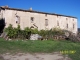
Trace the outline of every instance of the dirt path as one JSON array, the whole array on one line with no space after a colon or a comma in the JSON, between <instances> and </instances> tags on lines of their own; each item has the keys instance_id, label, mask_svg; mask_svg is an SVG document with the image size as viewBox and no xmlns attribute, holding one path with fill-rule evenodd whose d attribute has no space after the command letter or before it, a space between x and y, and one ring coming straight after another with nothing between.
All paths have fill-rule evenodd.
<instances>
[{"instance_id":1,"label":"dirt path","mask_svg":"<svg viewBox=\"0 0 80 60\"><path fill-rule=\"evenodd\" d=\"M68 58L68 56L65 57L61 54L57 53L33 53L35 54L26 53L28 54L20 53L12 55L8 53L6 54L4 54L0 55L0 60L70 60L72 59Z\"/></svg>"}]
</instances>

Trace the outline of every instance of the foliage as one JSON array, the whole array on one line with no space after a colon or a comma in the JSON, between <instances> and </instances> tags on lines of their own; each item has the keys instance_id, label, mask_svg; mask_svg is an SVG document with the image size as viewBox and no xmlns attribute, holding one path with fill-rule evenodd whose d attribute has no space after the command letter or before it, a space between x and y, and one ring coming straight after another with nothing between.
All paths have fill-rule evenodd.
<instances>
[{"instance_id":1,"label":"foliage","mask_svg":"<svg viewBox=\"0 0 80 60\"><path fill-rule=\"evenodd\" d=\"M46 35L46 31L44 30L40 30L39 33L41 36L45 36Z\"/></svg>"},{"instance_id":2,"label":"foliage","mask_svg":"<svg viewBox=\"0 0 80 60\"><path fill-rule=\"evenodd\" d=\"M39 34L39 32L37 28L33 28L35 29L32 29L31 33L34 34Z\"/></svg>"},{"instance_id":3,"label":"foliage","mask_svg":"<svg viewBox=\"0 0 80 60\"><path fill-rule=\"evenodd\" d=\"M24 30L26 38L29 39L31 34L31 29L28 27L27 26Z\"/></svg>"},{"instance_id":4,"label":"foliage","mask_svg":"<svg viewBox=\"0 0 80 60\"><path fill-rule=\"evenodd\" d=\"M9 37L9 38L16 39L30 39L30 35L33 34L38 34L45 38L51 39L52 38L53 40L53 36L56 35L63 35L64 33L64 31L59 28L55 28L48 30L39 30L36 28L32 29L28 27L24 28L24 30L21 30L20 25L17 26L17 28L13 28L11 24L8 26L9 27L5 29L5 33L6 31L7 33Z\"/></svg>"},{"instance_id":5,"label":"foliage","mask_svg":"<svg viewBox=\"0 0 80 60\"><path fill-rule=\"evenodd\" d=\"M39 35L43 36L44 38L53 39L53 36L58 35L64 35L64 31L58 28L52 28L54 29L46 30L41 30L39 31Z\"/></svg>"},{"instance_id":6,"label":"foliage","mask_svg":"<svg viewBox=\"0 0 80 60\"><path fill-rule=\"evenodd\" d=\"M23 35L25 35L23 30L20 29L20 25L17 26L17 28L13 28L11 24L6 28L4 29L6 30L4 30L7 34L9 38L16 39L17 38L22 39L24 37L22 36L26 37Z\"/></svg>"},{"instance_id":7,"label":"foliage","mask_svg":"<svg viewBox=\"0 0 80 60\"><path fill-rule=\"evenodd\" d=\"M12 25L11 24L7 27L9 28L5 28L5 32L7 32L7 33L10 39L11 38L14 36L14 31Z\"/></svg>"},{"instance_id":8,"label":"foliage","mask_svg":"<svg viewBox=\"0 0 80 60\"><path fill-rule=\"evenodd\" d=\"M54 31L54 34L59 35L63 35L64 33L64 31L59 28L55 28L51 29Z\"/></svg>"}]
</instances>

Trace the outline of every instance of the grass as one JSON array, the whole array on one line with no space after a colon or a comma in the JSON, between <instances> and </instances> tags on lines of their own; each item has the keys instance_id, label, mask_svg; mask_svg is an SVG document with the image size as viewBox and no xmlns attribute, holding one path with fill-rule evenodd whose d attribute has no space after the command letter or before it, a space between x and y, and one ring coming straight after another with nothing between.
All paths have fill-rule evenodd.
<instances>
[{"instance_id":1,"label":"grass","mask_svg":"<svg viewBox=\"0 0 80 60\"><path fill-rule=\"evenodd\" d=\"M47 53L58 52L63 51L64 53L69 55L70 58L72 58L72 60L80 60L80 43L76 42L76 43L69 41L55 41L49 40L45 41L47 40L43 41L38 41L40 40L34 41L29 41L31 40L25 41L20 41L22 40L16 41L5 41L4 39L0 38L0 54L7 53L7 52L12 53L17 53L21 52L26 53ZM74 53L70 53L70 51L77 51ZM67 50L67 53L66 52Z\"/></svg>"}]
</instances>

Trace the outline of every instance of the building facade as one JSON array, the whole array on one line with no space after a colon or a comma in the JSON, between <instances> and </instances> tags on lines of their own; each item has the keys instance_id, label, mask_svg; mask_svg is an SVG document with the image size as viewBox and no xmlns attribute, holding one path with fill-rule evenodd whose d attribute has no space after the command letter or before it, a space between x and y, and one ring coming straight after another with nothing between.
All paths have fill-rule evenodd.
<instances>
[{"instance_id":1,"label":"building facade","mask_svg":"<svg viewBox=\"0 0 80 60\"><path fill-rule=\"evenodd\" d=\"M13 27L17 27L18 23L20 25L21 29L24 29L25 27L36 28L39 30L43 30L42 29L46 30L47 29L48 30L54 28L55 27L59 28L58 27L62 29L70 31L74 33L77 33L77 18L75 17L58 14L52 13L41 12L32 10L32 8L28 9L30 10L26 10L20 9L10 8L7 6L4 6L0 7L0 19L3 19L1 18L5 19L5 22L6 26L4 27L8 27L10 23L11 25L12 23Z\"/></svg>"}]
</instances>

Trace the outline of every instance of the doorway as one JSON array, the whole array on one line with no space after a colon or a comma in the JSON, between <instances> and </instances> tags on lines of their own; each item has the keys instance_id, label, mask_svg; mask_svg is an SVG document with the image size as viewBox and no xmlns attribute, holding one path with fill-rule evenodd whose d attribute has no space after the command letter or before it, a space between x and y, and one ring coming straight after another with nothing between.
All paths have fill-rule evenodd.
<instances>
[{"instance_id":1,"label":"doorway","mask_svg":"<svg viewBox=\"0 0 80 60\"><path fill-rule=\"evenodd\" d=\"M0 19L0 36L2 34L5 26L5 19Z\"/></svg>"}]
</instances>

